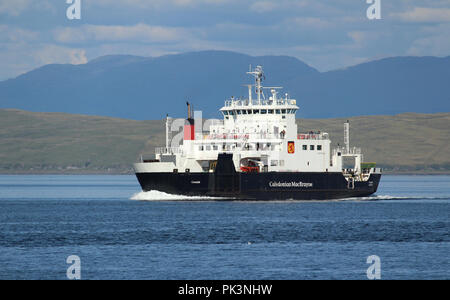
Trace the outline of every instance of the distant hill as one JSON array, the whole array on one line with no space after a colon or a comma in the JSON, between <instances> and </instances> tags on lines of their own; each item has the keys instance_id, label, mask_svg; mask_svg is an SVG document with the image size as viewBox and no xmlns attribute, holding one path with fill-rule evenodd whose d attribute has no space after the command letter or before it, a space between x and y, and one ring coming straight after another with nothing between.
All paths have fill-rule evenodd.
<instances>
[{"instance_id":1,"label":"distant hill","mask_svg":"<svg viewBox=\"0 0 450 300\"><path fill-rule=\"evenodd\" d=\"M147 157L154 154L154 147L164 146L165 136L164 120L140 121L113 118L59 113L38 113L19 110L10 110L0 109L0 173L130 173L132 165L142 154ZM432 114L418 114L411 113L392 116L362 116L349 118L351 125L351 145L361 146L364 152L365 161L374 161L389 172L428 173L450 173L450 113ZM343 143L343 124L347 118L337 119L298 119L300 131L320 130L328 132L334 144Z\"/></svg>"},{"instance_id":2,"label":"distant hill","mask_svg":"<svg viewBox=\"0 0 450 300\"><path fill-rule=\"evenodd\" d=\"M109 116L140 120L162 118L168 113L173 116L184 117L186 99L193 103L195 109L202 110L206 116L217 117L217 109L223 105L223 101L232 96L247 96L247 89L242 85L251 82L251 78L245 74L250 65L263 65L266 75L266 86L280 85L296 99L301 109L298 116L310 118L323 118L365 115L396 114L406 112L437 113L450 111L450 57L397 57L378 60L339 70L321 73L296 58L284 56L263 56L255 57L227 51L204 51L173 55L168 55L154 58L123 55L101 57L82 65L47 65L12 79L0 82L0 108L14 108L36 111L60 112Z\"/></svg>"}]
</instances>

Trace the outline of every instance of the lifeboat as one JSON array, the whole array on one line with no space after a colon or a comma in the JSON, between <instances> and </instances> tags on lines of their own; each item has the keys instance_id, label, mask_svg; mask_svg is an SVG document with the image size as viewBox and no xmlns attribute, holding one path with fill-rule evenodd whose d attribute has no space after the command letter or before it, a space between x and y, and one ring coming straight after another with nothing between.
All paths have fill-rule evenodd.
<instances>
[{"instance_id":1,"label":"lifeboat","mask_svg":"<svg viewBox=\"0 0 450 300\"><path fill-rule=\"evenodd\" d=\"M241 166L240 168L242 172L249 173L259 173L259 167L255 166L257 167L247 166Z\"/></svg>"}]
</instances>

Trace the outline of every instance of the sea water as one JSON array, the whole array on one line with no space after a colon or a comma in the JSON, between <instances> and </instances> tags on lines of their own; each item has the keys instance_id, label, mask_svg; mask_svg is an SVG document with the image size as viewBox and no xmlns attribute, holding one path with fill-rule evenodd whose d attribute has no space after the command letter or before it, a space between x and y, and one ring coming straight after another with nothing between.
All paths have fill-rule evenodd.
<instances>
[{"instance_id":1,"label":"sea water","mask_svg":"<svg viewBox=\"0 0 450 300\"><path fill-rule=\"evenodd\" d=\"M450 176L383 176L377 193L370 197L318 202L296 201L217 201L222 199L174 196L154 191L142 193L134 176L0 175L0 279L66 279L71 262L67 263L68 256L76 255L80 260L80 279L359 279L367 279L368 257L374 255L380 258L380 279L450 279Z\"/></svg>"}]
</instances>

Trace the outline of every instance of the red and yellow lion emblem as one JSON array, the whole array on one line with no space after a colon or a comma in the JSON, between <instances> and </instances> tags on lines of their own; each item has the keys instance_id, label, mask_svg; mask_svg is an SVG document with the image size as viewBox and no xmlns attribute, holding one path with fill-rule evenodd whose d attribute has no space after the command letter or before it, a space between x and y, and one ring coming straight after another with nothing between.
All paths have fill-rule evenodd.
<instances>
[{"instance_id":1,"label":"red and yellow lion emblem","mask_svg":"<svg viewBox=\"0 0 450 300\"><path fill-rule=\"evenodd\" d=\"M288 142L288 153L291 154L295 153L295 143L293 142Z\"/></svg>"}]
</instances>

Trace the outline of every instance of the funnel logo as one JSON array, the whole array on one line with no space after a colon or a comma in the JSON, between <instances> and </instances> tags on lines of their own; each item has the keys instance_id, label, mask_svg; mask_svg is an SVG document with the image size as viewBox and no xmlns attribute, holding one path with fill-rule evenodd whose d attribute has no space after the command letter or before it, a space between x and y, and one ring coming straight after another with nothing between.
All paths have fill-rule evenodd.
<instances>
[{"instance_id":1,"label":"funnel logo","mask_svg":"<svg viewBox=\"0 0 450 300\"><path fill-rule=\"evenodd\" d=\"M295 153L295 143L293 141L289 141L288 144L288 153L291 154Z\"/></svg>"}]
</instances>

